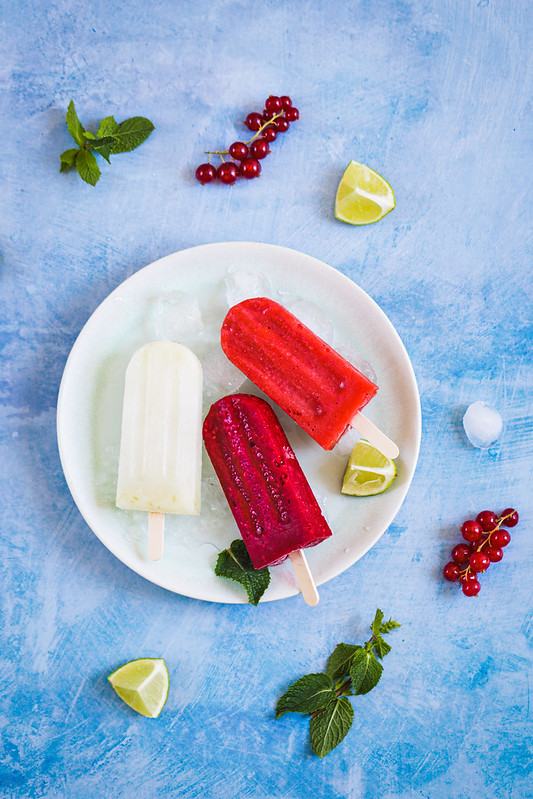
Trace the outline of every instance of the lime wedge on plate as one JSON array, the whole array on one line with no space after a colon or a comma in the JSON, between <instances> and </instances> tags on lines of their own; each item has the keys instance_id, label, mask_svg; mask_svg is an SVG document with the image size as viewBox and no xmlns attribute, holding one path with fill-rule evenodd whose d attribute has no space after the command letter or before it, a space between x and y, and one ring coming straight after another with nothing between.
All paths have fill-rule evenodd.
<instances>
[{"instance_id":1,"label":"lime wedge on plate","mask_svg":"<svg viewBox=\"0 0 533 799\"><path fill-rule=\"evenodd\" d=\"M362 225L374 223L381 219L395 207L395 201L394 194L390 185L383 177L370 168L355 161L351 161L345 171L338 186L335 201L335 217L339 220L354 225Z\"/></svg>"},{"instance_id":2,"label":"lime wedge on plate","mask_svg":"<svg viewBox=\"0 0 533 799\"><path fill-rule=\"evenodd\" d=\"M164 659L156 658L143 658L130 661L110 674L108 679L118 696L131 708L145 716L152 718L158 717L168 697L169 683L169 675Z\"/></svg>"},{"instance_id":3,"label":"lime wedge on plate","mask_svg":"<svg viewBox=\"0 0 533 799\"><path fill-rule=\"evenodd\" d=\"M353 449L344 475L341 493L358 496L372 496L382 493L391 485L397 474L396 466L393 460L389 459L366 441L360 439Z\"/></svg>"}]
</instances>

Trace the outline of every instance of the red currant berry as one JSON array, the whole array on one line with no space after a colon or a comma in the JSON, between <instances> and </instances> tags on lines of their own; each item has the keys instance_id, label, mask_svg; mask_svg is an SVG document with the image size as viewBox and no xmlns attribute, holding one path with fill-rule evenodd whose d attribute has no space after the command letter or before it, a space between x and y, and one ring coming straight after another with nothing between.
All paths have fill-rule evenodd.
<instances>
[{"instance_id":1,"label":"red currant berry","mask_svg":"<svg viewBox=\"0 0 533 799\"><path fill-rule=\"evenodd\" d=\"M259 176L261 172L261 166L258 160L253 158L249 158L242 162L240 169L240 173L243 178L250 179L255 178Z\"/></svg>"},{"instance_id":2,"label":"red currant berry","mask_svg":"<svg viewBox=\"0 0 533 799\"><path fill-rule=\"evenodd\" d=\"M273 126L267 126L262 133L262 137L269 143L273 142L277 137L277 132Z\"/></svg>"},{"instance_id":3,"label":"red currant berry","mask_svg":"<svg viewBox=\"0 0 533 799\"><path fill-rule=\"evenodd\" d=\"M220 181L225 184L230 185L234 184L238 177L239 172L238 168L236 164L232 162L223 162L218 168L217 174Z\"/></svg>"},{"instance_id":4,"label":"red currant berry","mask_svg":"<svg viewBox=\"0 0 533 799\"><path fill-rule=\"evenodd\" d=\"M488 546L485 552L491 562L498 562L502 560L503 556L503 550L494 546Z\"/></svg>"},{"instance_id":5,"label":"red currant berry","mask_svg":"<svg viewBox=\"0 0 533 799\"><path fill-rule=\"evenodd\" d=\"M505 524L509 527L515 527L519 520L519 516L518 513L515 509L511 508L507 508L502 512L501 517L505 519Z\"/></svg>"},{"instance_id":6,"label":"red currant berry","mask_svg":"<svg viewBox=\"0 0 533 799\"><path fill-rule=\"evenodd\" d=\"M298 109L294 107L290 107L285 110L285 116L288 121L291 122L295 121L299 119L299 111Z\"/></svg>"},{"instance_id":7,"label":"red currant berry","mask_svg":"<svg viewBox=\"0 0 533 799\"><path fill-rule=\"evenodd\" d=\"M250 155L254 158L258 159L262 159L266 157L270 151L269 144L267 140L261 137L252 142L250 146Z\"/></svg>"},{"instance_id":8,"label":"red currant berry","mask_svg":"<svg viewBox=\"0 0 533 799\"><path fill-rule=\"evenodd\" d=\"M262 115L255 112L251 112L245 119L244 123L247 128L252 131L258 131L263 123Z\"/></svg>"},{"instance_id":9,"label":"red currant berry","mask_svg":"<svg viewBox=\"0 0 533 799\"><path fill-rule=\"evenodd\" d=\"M469 567L468 568L462 575L461 578L462 581L475 580L477 579L477 573L474 571Z\"/></svg>"},{"instance_id":10,"label":"red currant berry","mask_svg":"<svg viewBox=\"0 0 533 799\"><path fill-rule=\"evenodd\" d=\"M470 547L465 544L457 544L452 550L451 555L452 558L457 564L461 565L469 561L471 553Z\"/></svg>"},{"instance_id":11,"label":"red currant berry","mask_svg":"<svg viewBox=\"0 0 533 799\"><path fill-rule=\"evenodd\" d=\"M249 154L249 148L245 143L241 142L233 142L228 149L229 154L234 160L241 161L245 160Z\"/></svg>"},{"instance_id":12,"label":"red currant berry","mask_svg":"<svg viewBox=\"0 0 533 799\"><path fill-rule=\"evenodd\" d=\"M502 548L507 546L510 542L511 538L510 533L505 529L501 528L492 533L490 540L490 544L497 548Z\"/></svg>"},{"instance_id":13,"label":"red currant berry","mask_svg":"<svg viewBox=\"0 0 533 799\"><path fill-rule=\"evenodd\" d=\"M203 185L212 182L217 176L217 171L210 163L205 163L198 166L196 170L195 175L196 179Z\"/></svg>"},{"instance_id":14,"label":"red currant berry","mask_svg":"<svg viewBox=\"0 0 533 799\"><path fill-rule=\"evenodd\" d=\"M283 109L286 110L292 106L292 101L290 97L291 96L281 96L280 98L282 105Z\"/></svg>"},{"instance_id":15,"label":"red currant berry","mask_svg":"<svg viewBox=\"0 0 533 799\"><path fill-rule=\"evenodd\" d=\"M495 528L498 521L495 513L491 511L486 510L479 513L476 517L476 521L480 524L483 531L485 532L489 532Z\"/></svg>"},{"instance_id":16,"label":"red currant berry","mask_svg":"<svg viewBox=\"0 0 533 799\"><path fill-rule=\"evenodd\" d=\"M483 531L480 524L477 522L472 520L468 520L463 523L461 528L461 532L465 540L469 542L473 543L481 539L483 535Z\"/></svg>"},{"instance_id":17,"label":"red currant berry","mask_svg":"<svg viewBox=\"0 0 533 799\"><path fill-rule=\"evenodd\" d=\"M276 131L280 133L286 132L289 129L290 125L289 121L283 117L279 117L274 123Z\"/></svg>"},{"instance_id":18,"label":"red currant berry","mask_svg":"<svg viewBox=\"0 0 533 799\"><path fill-rule=\"evenodd\" d=\"M487 570L490 564L490 561L487 555L483 552L474 552L470 557L469 563L472 569L477 572L483 572Z\"/></svg>"},{"instance_id":19,"label":"red currant berry","mask_svg":"<svg viewBox=\"0 0 533 799\"><path fill-rule=\"evenodd\" d=\"M452 562L447 563L443 569L443 575L446 580L451 581L458 581L460 573L458 565L452 561Z\"/></svg>"},{"instance_id":20,"label":"red currant berry","mask_svg":"<svg viewBox=\"0 0 533 799\"><path fill-rule=\"evenodd\" d=\"M274 115L274 112L271 112L266 109L264 109L262 115L262 124L271 120Z\"/></svg>"},{"instance_id":21,"label":"red currant berry","mask_svg":"<svg viewBox=\"0 0 533 799\"><path fill-rule=\"evenodd\" d=\"M473 596L477 596L481 588L480 584L477 579L473 579L463 582L462 587L463 594L470 597Z\"/></svg>"},{"instance_id":22,"label":"red currant berry","mask_svg":"<svg viewBox=\"0 0 533 799\"><path fill-rule=\"evenodd\" d=\"M283 107L281 98L277 96L271 95L266 99L265 105L265 111L275 114L281 111Z\"/></svg>"}]
</instances>

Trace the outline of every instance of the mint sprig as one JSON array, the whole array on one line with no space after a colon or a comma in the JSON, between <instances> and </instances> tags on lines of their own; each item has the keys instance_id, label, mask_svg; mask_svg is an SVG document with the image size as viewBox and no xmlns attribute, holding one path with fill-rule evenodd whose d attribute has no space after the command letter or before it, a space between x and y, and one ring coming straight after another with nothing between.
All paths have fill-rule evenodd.
<instances>
[{"instance_id":1,"label":"mint sprig","mask_svg":"<svg viewBox=\"0 0 533 799\"><path fill-rule=\"evenodd\" d=\"M256 571L253 565L243 540L237 539L231 543L230 547L224 550L219 555L215 567L215 574L238 582L246 589L248 600L255 607L270 583L270 573L267 567Z\"/></svg>"},{"instance_id":2,"label":"mint sprig","mask_svg":"<svg viewBox=\"0 0 533 799\"><path fill-rule=\"evenodd\" d=\"M72 99L66 112L66 124L71 135L78 147L66 150L60 156L60 172L65 172L76 166L77 172L84 181L94 186L100 178L101 173L96 160L95 154L99 154L110 164L110 155L131 151L144 142L154 129L153 123L148 119L141 117L133 117L118 124L111 115L102 119L96 133L86 130L79 119Z\"/></svg>"},{"instance_id":3,"label":"mint sprig","mask_svg":"<svg viewBox=\"0 0 533 799\"><path fill-rule=\"evenodd\" d=\"M366 694L375 687L381 678L383 667L381 660L392 648L382 637L401 625L391 619L383 623L384 614L378 608L371 626L372 635L363 646L339 643L328 658L325 673L307 674L291 685L278 701L276 708L276 719L287 712L310 714L310 741L313 752L322 758L335 748L346 736L353 723L354 711L347 697Z\"/></svg>"}]
</instances>

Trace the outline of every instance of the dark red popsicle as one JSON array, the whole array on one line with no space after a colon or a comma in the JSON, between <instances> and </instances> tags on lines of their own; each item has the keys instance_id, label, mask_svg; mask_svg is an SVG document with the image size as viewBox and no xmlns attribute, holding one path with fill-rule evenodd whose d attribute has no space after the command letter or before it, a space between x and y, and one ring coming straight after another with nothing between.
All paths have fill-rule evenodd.
<instances>
[{"instance_id":1,"label":"dark red popsicle","mask_svg":"<svg viewBox=\"0 0 533 799\"><path fill-rule=\"evenodd\" d=\"M224 397L212 405L203 425L204 443L255 569L278 564L294 551L316 545L332 535L315 497L277 418L269 404L262 399L251 395L237 394Z\"/></svg>"}]
</instances>

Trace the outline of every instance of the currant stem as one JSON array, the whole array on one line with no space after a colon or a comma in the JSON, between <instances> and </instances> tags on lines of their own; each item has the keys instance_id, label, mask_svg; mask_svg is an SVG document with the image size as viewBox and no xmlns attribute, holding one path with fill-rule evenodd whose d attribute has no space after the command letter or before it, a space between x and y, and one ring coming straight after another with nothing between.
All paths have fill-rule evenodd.
<instances>
[{"instance_id":1,"label":"currant stem","mask_svg":"<svg viewBox=\"0 0 533 799\"><path fill-rule=\"evenodd\" d=\"M277 119L283 115L285 111L281 111L273 115L271 119L263 123L259 129L250 139L243 142L248 145L261 135L263 131ZM224 151L205 151L203 152L209 156L209 164L211 155L219 155L223 163L224 161L223 155L229 155L229 150Z\"/></svg>"},{"instance_id":2,"label":"currant stem","mask_svg":"<svg viewBox=\"0 0 533 799\"><path fill-rule=\"evenodd\" d=\"M265 128L272 124L276 119L282 116L284 112L281 111L273 115L271 119L263 123L259 129L250 139L245 142L248 145L258 137L261 135Z\"/></svg>"}]
</instances>

